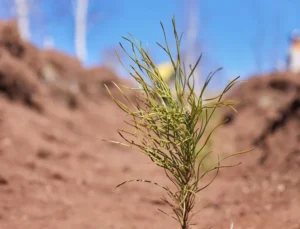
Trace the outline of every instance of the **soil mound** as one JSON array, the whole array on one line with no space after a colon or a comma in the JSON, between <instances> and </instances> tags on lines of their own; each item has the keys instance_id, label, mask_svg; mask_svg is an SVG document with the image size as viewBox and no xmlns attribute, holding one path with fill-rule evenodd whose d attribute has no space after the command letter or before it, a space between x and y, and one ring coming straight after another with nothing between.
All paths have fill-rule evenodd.
<instances>
[{"instance_id":1,"label":"soil mound","mask_svg":"<svg viewBox=\"0 0 300 229\"><path fill-rule=\"evenodd\" d=\"M0 61L1 85L1 91L7 95L11 100L19 100L32 107L40 107L39 110L42 110L41 105L36 104L38 100L45 105L47 100L51 99L62 105L72 109L83 108L84 101L91 96L95 99L104 98L108 95L104 85L112 86L111 81L122 82L113 72L108 69L100 67L85 69L77 59L55 50L40 50L32 45L22 40L17 28L16 22L11 21L0 21L0 51L1 57Z\"/></svg>"},{"instance_id":2,"label":"soil mound","mask_svg":"<svg viewBox=\"0 0 300 229\"><path fill-rule=\"evenodd\" d=\"M231 111L224 112L224 117L230 121L218 130L215 137L215 150L223 155L249 149L254 150L231 161L244 163L233 169L227 170L226 174L221 172L220 178L224 191L220 193L217 199L211 201L216 207L227 213L219 221L235 221L238 228L300 228L299 213L300 209L296 202L300 201L299 189L300 185L299 173L300 169L300 139L299 135L300 119L300 74L278 73L264 76L255 76L245 83L235 89L229 97L242 101L237 107L238 114ZM230 196L225 193L231 192Z\"/></svg>"},{"instance_id":3,"label":"soil mound","mask_svg":"<svg viewBox=\"0 0 300 229\"><path fill-rule=\"evenodd\" d=\"M14 57L10 55L7 51L0 47L0 92L4 94L11 100L20 101L32 108L37 109L41 111L42 108L38 101L38 95L40 87L39 82L34 73L25 63Z\"/></svg>"},{"instance_id":4,"label":"soil mound","mask_svg":"<svg viewBox=\"0 0 300 229\"><path fill-rule=\"evenodd\" d=\"M17 24L13 21L0 21L0 47L6 50L9 54L17 59L18 59L28 66L35 74L40 74L41 69L43 64L42 61L41 55L39 50L31 44L26 42L22 40L17 28Z\"/></svg>"},{"instance_id":5,"label":"soil mound","mask_svg":"<svg viewBox=\"0 0 300 229\"><path fill-rule=\"evenodd\" d=\"M256 153L257 158L252 156L249 159L253 165L261 166L265 169L283 168L289 168L299 166L300 154L300 137L298 128L300 127L300 75L292 74L277 73L265 76L255 76L235 90L230 97L242 101L237 107L238 112L237 114L232 111L227 112L224 116L230 121L222 129L220 135L226 133L222 141L224 148L221 150L232 151L240 150L244 147L253 148L261 153ZM228 143L233 141L235 144Z\"/></svg>"}]
</instances>

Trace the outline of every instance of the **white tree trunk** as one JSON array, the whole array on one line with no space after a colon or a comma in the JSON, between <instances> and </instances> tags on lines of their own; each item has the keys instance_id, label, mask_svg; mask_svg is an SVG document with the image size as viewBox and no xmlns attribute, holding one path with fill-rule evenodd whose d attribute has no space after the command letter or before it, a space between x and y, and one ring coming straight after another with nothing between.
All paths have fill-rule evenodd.
<instances>
[{"instance_id":1,"label":"white tree trunk","mask_svg":"<svg viewBox=\"0 0 300 229\"><path fill-rule=\"evenodd\" d=\"M27 0L15 0L16 11L17 15L17 22L20 33L23 39L28 41L29 39L30 41L30 35L29 16L29 11L28 4Z\"/></svg>"},{"instance_id":2,"label":"white tree trunk","mask_svg":"<svg viewBox=\"0 0 300 229\"><path fill-rule=\"evenodd\" d=\"M77 2L75 12L75 46L77 58L82 62L86 60L87 56L86 38L87 34L87 26L88 6L88 0L77 0Z\"/></svg>"},{"instance_id":3,"label":"white tree trunk","mask_svg":"<svg viewBox=\"0 0 300 229\"><path fill-rule=\"evenodd\" d=\"M199 3L198 5L199 0L185 0L186 8L186 24L187 28L186 29L186 35L187 41L186 39L187 44L186 48L185 63L188 66L192 65L192 68L196 63L197 59L200 55L201 54L197 49L197 39L199 23L198 24L199 18L198 10L199 5ZM201 78L200 69L199 71L200 66L198 66L195 71L194 73L195 79L195 90L199 92L201 85ZM191 70L188 67L187 70Z\"/></svg>"}]
</instances>

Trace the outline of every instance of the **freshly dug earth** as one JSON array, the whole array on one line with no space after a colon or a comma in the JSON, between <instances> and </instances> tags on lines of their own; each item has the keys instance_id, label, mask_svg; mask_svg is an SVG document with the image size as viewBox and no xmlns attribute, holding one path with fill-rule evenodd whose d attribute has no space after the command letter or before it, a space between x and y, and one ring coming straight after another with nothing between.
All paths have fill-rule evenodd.
<instances>
[{"instance_id":1,"label":"freshly dug earth","mask_svg":"<svg viewBox=\"0 0 300 229\"><path fill-rule=\"evenodd\" d=\"M167 182L162 171L153 166L145 156L125 148L102 141L102 139L120 140L115 129L124 127L123 121L124 115L106 94L103 84L107 83L111 88L110 80L121 82L110 70L101 68L84 69L77 60L56 51L42 51L20 40L13 23L2 22L0 28L0 73L0 229L60 229L151 228L176 228L176 222L159 212L158 208L168 211L167 207L158 198L164 193L155 186L142 183L132 183L115 190L114 187L125 180L136 178L150 179L162 184ZM237 115L226 111L223 115L231 121L217 131L214 141L214 150L222 154L226 154L255 147L255 150L232 161L243 161L242 165L221 172L219 177L200 197L200 207L211 206L199 213L193 220L198 224L192 228L229 228L232 221L235 229L287 228L296 229L300 228L300 176L299 128L300 124L300 75L275 74L268 76L252 78L248 83L236 88L230 97L244 100L237 108L239 112ZM26 55L18 55L16 50L29 50ZM4 36L1 31L12 31ZM38 55L39 62L31 61Z\"/></svg>"}]
</instances>

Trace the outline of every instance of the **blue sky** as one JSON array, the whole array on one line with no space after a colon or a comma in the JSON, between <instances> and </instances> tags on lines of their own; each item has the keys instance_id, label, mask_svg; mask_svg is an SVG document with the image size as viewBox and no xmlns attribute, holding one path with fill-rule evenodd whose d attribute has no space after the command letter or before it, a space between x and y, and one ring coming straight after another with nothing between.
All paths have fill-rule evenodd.
<instances>
[{"instance_id":1,"label":"blue sky","mask_svg":"<svg viewBox=\"0 0 300 229\"><path fill-rule=\"evenodd\" d=\"M197 51L204 54L203 68L205 75L207 71L220 67L224 68L222 76L225 80L239 75L243 78L247 77L258 72L266 72L272 70L278 61L284 61L288 47L288 35L294 28L300 28L300 1L296 0L228 0L224 1L218 0L199 0L198 6L199 17L198 40L201 48ZM153 0L149 1L133 0L113 0L107 1L89 0L91 4L90 13L95 20L89 25L88 42L88 59L85 64L89 66L101 63L104 56L103 52L109 48L118 47L118 42L122 41L121 37L130 32L138 39L148 44L152 54L158 63L168 60L154 43L163 40L159 22L162 21L165 25L169 35L172 36L171 19L175 14L179 30L184 32L184 19L183 14L184 4L188 0ZM32 21L32 40L37 46L41 46L43 36L50 35L54 37L56 48L74 56L74 44L73 40L74 28L74 22L72 16L71 0L45 0L40 2L40 18ZM7 14L2 9L1 16L6 18Z\"/></svg>"}]
</instances>

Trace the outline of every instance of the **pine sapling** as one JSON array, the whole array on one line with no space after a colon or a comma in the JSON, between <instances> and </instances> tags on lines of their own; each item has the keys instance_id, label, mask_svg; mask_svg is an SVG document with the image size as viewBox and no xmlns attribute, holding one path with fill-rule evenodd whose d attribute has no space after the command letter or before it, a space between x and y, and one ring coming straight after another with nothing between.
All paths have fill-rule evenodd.
<instances>
[{"instance_id":1,"label":"pine sapling","mask_svg":"<svg viewBox=\"0 0 300 229\"><path fill-rule=\"evenodd\" d=\"M204 159L212 152L208 152L203 156L199 157L215 129L226 121L224 121L217 125L213 130L208 133L208 125L216 109L224 107L228 107L234 110L235 100L224 100L224 96L238 81L238 77L231 81L220 94L212 98L204 98L205 91L212 78L217 71L210 73L204 83L200 93L196 94L195 89L194 73L200 61L201 55L194 66L189 65L188 72L185 68L180 51L181 36L179 36L176 29L175 17L172 22L176 46L176 55L172 56L163 24L161 22L165 44L156 43L162 48L169 58L173 66L175 74L175 96L160 74L156 65L150 57L147 50L130 34L130 38L122 38L131 45L132 54L128 53L120 42L120 46L133 62L127 70L131 76L138 84L138 88L131 88L113 83L126 101L117 99L106 86L109 93L116 104L131 118L127 121L128 129L119 129L118 132L124 142L111 142L135 149L149 157L153 163L164 170L167 179L171 181L174 186L170 187L159 184L153 181L138 179L126 181L118 185L117 188L126 183L135 181L152 183L162 188L166 194L162 199L171 209L173 214L169 215L177 221L181 229L189 229L191 225L191 219L196 213L194 209L197 195L214 181L220 169L231 167L236 165L222 165L221 162L230 157L242 154L249 151L238 152L222 158L218 157L217 161L211 167L202 169ZM207 174L214 172L213 180L200 187L200 182ZM126 88L134 91L138 94L134 100L125 92ZM201 139L202 145L198 146Z\"/></svg>"}]
</instances>

